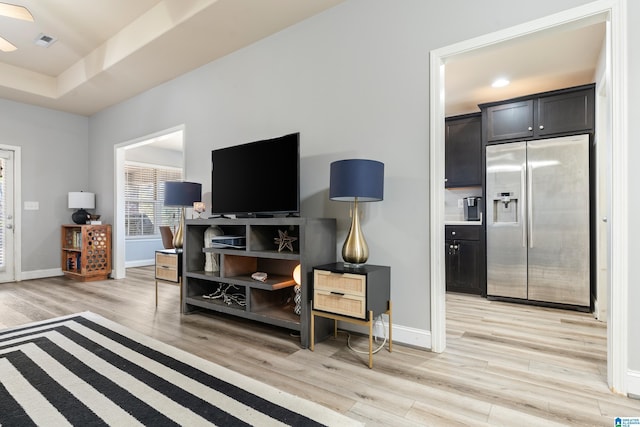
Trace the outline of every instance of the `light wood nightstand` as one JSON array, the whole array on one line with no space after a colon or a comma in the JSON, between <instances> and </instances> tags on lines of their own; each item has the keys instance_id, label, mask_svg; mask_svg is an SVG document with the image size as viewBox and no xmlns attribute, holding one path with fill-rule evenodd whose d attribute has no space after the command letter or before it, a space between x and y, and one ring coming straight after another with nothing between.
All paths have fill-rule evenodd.
<instances>
[{"instance_id":1,"label":"light wood nightstand","mask_svg":"<svg viewBox=\"0 0 640 427\"><path fill-rule=\"evenodd\" d=\"M180 286L180 308L182 313L182 252L178 252L174 249L167 249L163 250L157 250L155 254L155 284L156 290L155 294L156 308L158 304L158 281L174 284Z\"/></svg>"},{"instance_id":2,"label":"light wood nightstand","mask_svg":"<svg viewBox=\"0 0 640 427\"><path fill-rule=\"evenodd\" d=\"M373 327L374 319L379 315L385 313L389 316L388 335L389 351L392 352L392 304L390 298L390 267L373 265L365 265L358 268L346 267L342 262L314 267L313 272L313 295L311 315L311 331L310 350L314 350L314 330L315 316L326 318L334 320L334 336L337 336L337 322L342 321L360 325L367 326L369 331L369 368L373 368Z\"/></svg>"}]
</instances>

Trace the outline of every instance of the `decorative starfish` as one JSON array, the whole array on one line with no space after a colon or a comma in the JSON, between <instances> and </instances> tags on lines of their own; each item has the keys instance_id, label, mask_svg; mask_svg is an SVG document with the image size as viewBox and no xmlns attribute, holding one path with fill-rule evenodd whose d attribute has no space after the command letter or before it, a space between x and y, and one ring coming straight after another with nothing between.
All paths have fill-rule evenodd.
<instances>
[{"instance_id":1,"label":"decorative starfish","mask_svg":"<svg viewBox=\"0 0 640 427\"><path fill-rule=\"evenodd\" d=\"M288 231L284 231L278 230L279 237L274 238L274 243L279 244L278 251L279 253L285 248L293 252L293 247L292 243L298 239L298 237L288 236Z\"/></svg>"}]
</instances>

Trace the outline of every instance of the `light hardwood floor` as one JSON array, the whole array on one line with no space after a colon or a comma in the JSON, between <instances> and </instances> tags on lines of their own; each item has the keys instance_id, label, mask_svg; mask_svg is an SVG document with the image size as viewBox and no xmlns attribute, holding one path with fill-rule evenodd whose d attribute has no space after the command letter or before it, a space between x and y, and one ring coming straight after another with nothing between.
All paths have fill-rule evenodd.
<instances>
[{"instance_id":1,"label":"light hardwood floor","mask_svg":"<svg viewBox=\"0 0 640 427\"><path fill-rule=\"evenodd\" d=\"M285 330L211 313L180 315L178 287L160 283L159 306L155 308L153 268L127 269L127 279L84 283L55 278L0 284L0 327L7 327L82 311L92 311L150 336L287 391L314 401L371 425L398 426L420 425L447 426L461 425L550 426L613 426L615 416L640 416L640 401L612 394L606 384L606 327L589 314L489 301L478 297L451 294L447 296L447 351L437 354L394 343L392 354L385 350L374 355L374 370L367 369L367 356L347 349L345 335L319 343L313 352L299 347L298 340ZM353 337L354 345L366 348L366 338Z\"/></svg>"}]
</instances>

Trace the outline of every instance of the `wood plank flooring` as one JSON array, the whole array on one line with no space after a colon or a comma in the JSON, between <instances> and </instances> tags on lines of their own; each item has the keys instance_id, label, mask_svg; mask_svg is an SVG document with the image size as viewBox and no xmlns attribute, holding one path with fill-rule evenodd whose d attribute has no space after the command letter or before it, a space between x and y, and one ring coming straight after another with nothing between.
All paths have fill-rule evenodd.
<instances>
[{"instance_id":1,"label":"wood plank flooring","mask_svg":"<svg viewBox=\"0 0 640 427\"><path fill-rule=\"evenodd\" d=\"M346 347L346 334L317 344L314 352L299 347L298 339L285 330L213 313L180 315L178 287L160 283L159 306L155 307L153 267L127 269L127 279L83 283L71 281L61 277L0 284L0 327L7 327L82 311L92 311L150 336L277 387L346 414L371 426L494 426L612 426L615 416L640 416L640 401L612 394L606 384L606 325L583 313L490 301L479 297L447 294L447 351L438 354L393 343L393 353L383 350L374 355L374 370L367 369L368 355L355 353ZM366 338L357 336L351 338L354 346L366 349Z\"/></svg>"}]
</instances>

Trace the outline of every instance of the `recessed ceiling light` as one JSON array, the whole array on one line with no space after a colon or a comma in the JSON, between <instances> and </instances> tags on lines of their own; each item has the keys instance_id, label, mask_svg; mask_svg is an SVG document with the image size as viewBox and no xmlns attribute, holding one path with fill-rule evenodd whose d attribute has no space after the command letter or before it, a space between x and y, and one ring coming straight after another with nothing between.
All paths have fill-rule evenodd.
<instances>
[{"instance_id":1,"label":"recessed ceiling light","mask_svg":"<svg viewBox=\"0 0 640 427\"><path fill-rule=\"evenodd\" d=\"M0 37L0 51L7 52L11 52L17 50L17 47L2 37Z\"/></svg>"},{"instance_id":2,"label":"recessed ceiling light","mask_svg":"<svg viewBox=\"0 0 640 427\"><path fill-rule=\"evenodd\" d=\"M504 78L498 78L492 83L492 87L497 88L506 86L510 84L510 81Z\"/></svg>"},{"instance_id":3,"label":"recessed ceiling light","mask_svg":"<svg viewBox=\"0 0 640 427\"><path fill-rule=\"evenodd\" d=\"M34 22L34 19L32 15L29 10L22 6L14 5L6 3L0 3L0 15L8 17L27 21Z\"/></svg>"},{"instance_id":4,"label":"recessed ceiling light","mask_svg":"<svg viewBox=\"0 0 640 427\"><path fill-rule=\"evenodd\" d=\"M35 38L34 43L38 46L44 47L48 47L56 41L57 39L54 37L40 33L36 39Z\"/></svg>"}]
</instances>

